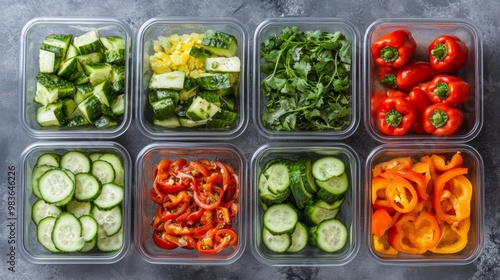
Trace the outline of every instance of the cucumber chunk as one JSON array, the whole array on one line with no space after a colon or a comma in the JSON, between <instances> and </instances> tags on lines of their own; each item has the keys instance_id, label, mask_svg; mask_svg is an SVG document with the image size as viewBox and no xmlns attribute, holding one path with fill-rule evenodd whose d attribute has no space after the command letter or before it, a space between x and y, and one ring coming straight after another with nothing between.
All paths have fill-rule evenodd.
<instances>
[{"instance_id":1,"label":"cucumber chunk","mask_svg":"<svg viewBox=\"0 0 500 280\"><path fill-rule=\"evenodd\" d=\"M212 103L198 96L196 97L195 97L192 103L189 107L186 112L187 117L194 121L205 120L209 119L210 118L220 111L220 107L219 107Z\"/></svg>"},{"instance_id":2,"label":"cucumber chunk","mask_svg":"<svg viewBox=\"0 0 500 280\"><path fill-rule=\"evenodd\" d=\"M185 72L181 71L174 71L158 74L154 73L151 78L149 85L149 89L170 89L179 90L183 89L184 82L185 78Z\"/></svg>"},{"instance_id":3,"label":"cucumber chunk","mask_svg":"<svg viewBox=\"0 0 500 280\"><path fill-rule=\"evenodd\" d=\"M100 39L99 38L97 31L92 30L84 34L74 38L73 43L73 44L81 55L83 55L93 53L99 53L104 51L104 47Z\"/></svg>"},{"instance_id":4,"label":"cucumber chunk","mask_svg":"<svg viewBox=\"0 0 500 280\"><path fill-rule=\"evenodd\" d=\"M241 66L239 57L234 56L236 57L210 57L205 59L205 63L204 64L206 71L213 72L240 72L241 70Z\"/></svg>"},{"instance_id":5,"label":"cucumber chunk","mask_svg":"<svg viewBox=\"0 0 500 280\"><path fill-rule=\"evenodd\" d=\"M285 203L275 204L269 207L265 212L263 217L263 221L264 227L268 229L272 234L280 234L291 233L294 231L295 227L298 222L298 215L296 211L290 205Z\"/></svg>"},{"instance_id":6,"label":"cucumber chunk","mask_svg":"<svg viewBox=\"0 0 500 280\"><path fill-rule=\"evenodd\" d=\"M39 125L43 127L52 126L60 126L58 127L64 126L66 122L65 115L63 111L63 106L61 102L53 104L49 104L45 107L38 107L36 115L36 120Z\"/></svg>"},{"instance_id":7,"label":"cucumber chunk","mask_svg":"<svg viewBox=\"0 0 500 280\"><path fill-rule=\"evenodd\" d=\"M203 48L214 54L218 56L232 57L235 56L238 47L236 37L230 34L219 31L212 30L210 29L205 32L203 36L201 43Z\"/></svg>"}]
</instances>

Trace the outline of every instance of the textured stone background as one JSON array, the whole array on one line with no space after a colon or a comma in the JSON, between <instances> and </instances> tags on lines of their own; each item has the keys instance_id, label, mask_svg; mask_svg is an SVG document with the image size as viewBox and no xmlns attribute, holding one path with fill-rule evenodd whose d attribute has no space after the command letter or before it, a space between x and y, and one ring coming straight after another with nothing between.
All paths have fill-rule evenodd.
<instances>
[{"instance_id":1,"label":"textured stone background","mask_svg":"<svg viewBox=\"0 0 500 280\"><path fill-rule=\"evenodd\" d=\"M319 1L303 0L265 0L261 1L225 0L194 1L188 0L154 1L120 0L100 1L92 0L80 1L0 0L0 159L0 216L2 220L0 227L0 279L172 279L176 278L193 279L373 279L499 279L500 210L498 202L500 191L497 185L500 165L500 141L498 125L500 100L494 97L499 91L498 73L500 72L499 51L500 1L494 0L422 1L383 0L371 1L323 0ZM19 156L27 146L36 141L26 134L19 123L18 110L18 95L20 34L24 24L32 18L42 16L110 16L119 18L127 22L134 34L145 21L152 17L175 16L232 16L245 24L251 39L256 26L266 18L287 16L304 17L339 17L350 21L355 25L362 37L370 23L381 18L463 18L475 23L480 32L483 42L484 68L485 124L479 136L469 143L481 153L485 164L485 208L486 226L484 250L478 259L471 264L463 266L411 267L378 265L368 254L366 244L362 243L360 252L353 261L343 267L303 267L269 267L258 262L251 253L248 244L244 255L234 264L222 267L151 265L141 259L132 245L124 259L114 265L36 265L29 263L18 256L15 273L8 273L6 263L7 243L6 212L7 165L20 169ZM379 145L367 134L362 121L356 133L344 142L355 148L363 163L370 150ZM267 141L258 135L251 120L247 130L233 142L244 151L246 158L250 159L254 151ZM133 159L146 144L151 143L133 124L127 132L116 140L126 146Z\"/></svg>"}]
</instances>

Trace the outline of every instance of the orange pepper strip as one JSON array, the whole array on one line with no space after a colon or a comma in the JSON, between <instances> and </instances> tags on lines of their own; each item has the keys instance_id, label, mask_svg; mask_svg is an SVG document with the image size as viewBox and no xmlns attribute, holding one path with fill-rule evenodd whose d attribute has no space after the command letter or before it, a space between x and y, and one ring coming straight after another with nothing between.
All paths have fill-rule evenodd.
<instances>
[{"instance_id":1,"label":"orange pepper strip","mask_svg":"<svg viewBox=\"0 0 500 280\"><path fill-rule=\"evenodd\" d=\"M388 241L388 238L387 233L380 237L379 237L375 235L372 235L373 246L374 250L380 253L391 255L397 255L398 251L391 246Z\"/></svg>"},{"instance_id":2,"label":"orange pepper strip","mask_svg":"<svg viewBox=\"0 0 500 280\"><path fill-rule=\"evenodd\" d=\"M445 157L434 154L431 157L437 172L442 173L449 170L457 167L461 167L463 163L463 158L460 152L456 152L451 159L451 160L447 162Z\"/></svg>"},{"instance_id":3,"label":"orange pepper strip","mask_svg":"<svg viewBox=\"0 0 500 280\"><path fill-rule=\"evenodd\" d=\"M420 248L426 249L426 250L434 248L437 246L441 238L441 230L440 226L437 221L433 215L427 212L421 212L413 223L414 229L408 232L408 236L413 246Z\"/></svg>"},{"instance_id":4,"label":"orange pepper strip","mask_svg":"<svg viewBox=\"0 0 500 280\"><path fill-rule=\"evenodd\" d=\"M390 170L381 174L382 177L389 179L392 177L397 176L401 177L408 180L413 183L414 187L417 191L418 194L420 198L424 200L428 199L428 196L426 188L427 188L427 181L424 175L421 174L417 172L415 172L411 170L400 170L396 171Z\"/></svg>"},{"instance_id":5,"label":"orange pepper strip","mask_svg":"<svg viewBox=\"0 0 500 280\"><path fill-rule=\"evenodd\" d=\"M472 183L462 174L467 174L468 170L469 169L460 167L452 169L440 175L436 181L434 192L434 208L438 220L447 222L448 224L452 224L456 222L459 222L464 219L470 217L470 203L472 195Z\"/></svg>"},{"instance_id":6,"label":"orange pepper strip","mask_svg":"<svg viewBox=\"0 0 500 280\"><path fill-rule=\"evenodd\" d=\"M451 254L459 252L467 246L468 240L468 234L470 227L470 218L466 218L457 224L456 226L445 223L441 224L443 232L442 237L438 245L430 250L435 253L442 254Z\"/></svg>"},{"instance_id":7,"label":"orange pepper strip","mask_svg":"<svg viewBox=\"0 0 500 280\"><path fill-rule=\"evenodd\" d=\"M371 229L372 227L372 233L378 237L380 237L384 235L387 229L391 227L392 223L392 218L388 212L386 210L382 209L377 209L372 215L372 224Z\"/></svg>"},{"instance_id":8,"label":"orange pepper strip","mask_svg":"<svg viewBox=\"0 0 500 280\"><path fill-rule=\"evenodd\" d=\"M422 200L427 200L432 192L433 182L430 169L430 165L426 163L420 162L417 163L413 165L412 171L423 175L425 179L425 188L417 188L417 192L419 196Z\"/></svg>"},{"instance_id":9,"label":"orange pepper strip","mask_svg":"<svg viewBox=\"0 0 500 280\"><path fill-rule=\"evenodd\" d=\"M385 194L387 199L396 211L403 213L408 213L412 211L416 206L418 202L418 197L415 189L411 183L407 180L399 176L395 176L389 181L389 185L387 186Z\"/></svg>"},{"instance_id":10,"label":"orange pepper strip","mask_svg":"<svg viewBox=\"0 0 500 280\"><path fill-rule=\"evenodd\" d=\"M401 157L399 158L395 158L378 164L374 167L372 171L373 173L372 177L376 177L380 175L382 172L390 170L395 170L393 171L411 169L413 164L412 159L409 157Z\"/></svg>"},{"instance_id":11,"label":"orange pepper strip","mask_svg":"<svg viewBox=\"0 0 500 280\"><path fill-rule=\"evenodd\" d=\"M409 233L415 230L414 222L416 219L416 217L410 214L403 214L396 223L395 226L391 227L388 231L388 236L389 244L395 249L400 252L411 254L423 254L427 249L420 247L415 247L410 240Z\"/></svg>"}]
</instances>

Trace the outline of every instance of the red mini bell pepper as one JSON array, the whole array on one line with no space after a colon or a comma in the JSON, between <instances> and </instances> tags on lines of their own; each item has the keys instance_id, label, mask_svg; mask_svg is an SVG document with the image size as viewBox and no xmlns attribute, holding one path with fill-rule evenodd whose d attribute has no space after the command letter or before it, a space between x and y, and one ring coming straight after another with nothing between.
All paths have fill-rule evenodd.
<instances>
[{"instance_id":1,"label":"red mini bell pepper","mask_svg":"<svg viewBox=\"0 0 500 280\"><path fill-rule=\"evenodd\" d=\"M416 118L416 111L413 105L408 101L402 97L386 98L379 106L377 112L377 120L378 126L381 132L387 135L404 135L412 128Z\"/></svg>"},{"instance_id":2,"label":"red mini bell pepper","mask_svg":"<svg viewBox=\"0 0 500 280\"><path fill-rule=\"evenodd\" d=\"M410 91L415 87L422 83L432 80L438 73L428 62L420 61L411 62L398 69L395 71L391 71L386 67L381 67L379 70L379 77L382 84L390 88L395 89L406 92Z\"/></svg>"},{"instance_id":3,"label":"red mini bell pepper","mask_svg":"<svg viewBox=\"0 0 500 280\"><path fill-rule=\"evenodd\" d=\"M468 57L468 48L459 38L455 36L444 35L438 37L432 41L428 48L428 52L431 66L435 69L440 72L447 73L452 73L457 71L466 64Z\"/></svg>"},{"instance_id":4,"label":"red mini bell pepper","mask_svg":"<svg viewBox=\"0 0 500 280\"><path fill-rule=\"evenodd\" d=\"M412 130L416 133L421 134L425 133L423 126L423 114L427 107L431 106L433 104L425 92L419 88L415 86L410 92L408 96L408 100L412 103L416 110L417 117Z\"/></svg>"},{"instance_id":5,"label":"red mini bell pepper","mask_svg":"<svg viewBox=\"0 0 500 280\"><path fill-rule=\"evenodd\" d=\"M416 49L416 42L409 30L400 29L388 33L381 36L375 40L371 47L371 52L375 62L380 66L391 66L397 68L399 68L406 64L414 53Z\"/></svg>"},{"instance_id":6,"label":"red mini bell pepper","mask_svg":"<svg viewBox=\"0 0 500 280\"><path fill-rule=\"evenodd\" d=\"M423 126L425 131L430 134L438 135L443 136L447 135L451 135L457 132L460 128L463 122L463 113L458 109L447 105L443 103L440 103L429 106L424 112L423 119L424 121Z\"/></svg>"},{"instance_id":7,"label":"red mini bell pepper","mask_svg":"<svg viewBox=\"0 0 500 280\"><path fill-rule=\"evenodd\" d=\"M426 92L430 100L434 103L444 103L451 106L457 106L463 104L470 94L470 85L462 79L458 77L454 76L446 75L437 75L430 81L422 84L421 89Z\"/></svg>"}]
</instances>

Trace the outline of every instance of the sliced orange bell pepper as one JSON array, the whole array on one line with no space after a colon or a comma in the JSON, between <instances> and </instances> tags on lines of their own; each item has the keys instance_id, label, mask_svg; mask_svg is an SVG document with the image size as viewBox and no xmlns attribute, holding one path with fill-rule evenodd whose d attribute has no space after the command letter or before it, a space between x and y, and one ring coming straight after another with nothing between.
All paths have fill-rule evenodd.
<instances>
[{"instance_id":1,"label":"sliced orange bell pepper","mask_svg":"<svg viewBox=\"0 0 500 280\"><path fill-rule=\"evenodd\" d=\"M412 211L416 206L418 202L418 196L415 189L411 183L407 180L399 176L395 176L390 180L385 192L386 198L396 211L403 213L408 213Z\"/></svg>"},{"instance_id":2,"label":"sliced orange bell pepper","mask_svg":"<svg viewBox=\"0 0 500 280\"><path fill-rule=\"evenodd\" d=\"M383 236L379 237L375 235L371 235L374 237L372 238L373 244L373 249L377 252L390 255L397 255L398 251L391 246L388 241L388 237L386 232Z\"/></svg>"},{"instance_id":3,"label":"sliced orange bell pepper","mask_svg":"<svg viewBox=\"0 0 500 280\"><path fill-rule=\"evenodd\" d=\"M387 229L391 227L392 225L392 218L388 212L386 210L382 209L377 209L379 210L374 211L372 215L372 219L371 223L372 233L378 237L380 237L384 235Z\"/></svg>"},{"instance_id":4,"label":"sliced orange bell pepper","mask_svg":"<svg viewBox=\"0 0 500 280\"><path fill-rule=\"evenodd\" d=\"M422 200L427 200L432 192L433 184L433 182L429 163L419 162L415 164L414 163L412 170L413 171L420 174L424 176L425 180L425 188L417 188L417 192L419 196Z\"/></svg>"},{"instance_id":5,"label":"sliced orange bell pepper","mask_svg":"<svg viewBox=\"0 0 500 280\"><path fill-rule=\"evenodd\" d=\"M398 157L400 158L395 158L378 164L374 167L372 171L373 173L373 177L375 177L379 176L382 172L390 170L394 170L395 171L400 170L411 169L413 165L413 160L409 157Z\"/></svg>"},{"instance_id":6,"label":"sliced orange bell pepper","mask_svg":"<svg viewBox=\"0 0 500 280\"><path fill-rule=\"evenodd\" d=\"M470 218L467 218L456 224L456 226L445 223L440 224L443 231L441 240L436 247L431 249L430 251L440 254L451 254L459 252L467 246L468 242L468 234L470 227Z\"/></svg>"},{"instance_id":7,"label":"sliced orange bell pepper","mask_svg":"<svg viewBox=\"0 0 500 280\"><path fill-rule=\"evenodd\" d=\"M421 212L415 220L413 224L414 229L408 232L408 237L413 246L424 249L428 250L436 247L441 239L441 230L440 226L435 218L431 213L425 212Z\"/></svg>"},{"instance_id":8,"label":"sliced orange bell pepper","mask_svg":"<svg viewBox=\"0 0 500 280\"><path fill-rule=\"evenodd\" d=\"M472 195L472 183L462 174L467 174L468 170L469 169L461 167L459 168L455 168L448 171L439 176L436 182L434 190L434 209L438 220L444 221L450 224L460 221L470 216L470 203Z\"/></svg>"},{"instance_id":9,"label":"sliced orange bell pepper","mask_svg":"<svg viewBox=\"0 0 500 280\"><path fill-rule=\"evenodd\" d=\"M381 176L390 180L391 177L398 176L410 181L413 185L418 194L419 197L424 200L428 198L427 189L427 180L425 176L417 172L415 172L411 170L398 170L396 171L390 170L385 172L380 175Z\"/></svg>"},{"instance_id":10,"label":"sliced orange bell pepper","mask_svg":"<svg viewBox=\"0 0 500 280\"><path fill-rule=\"evenodd\" d=\"M399 252L411 254L423 254L428 249L420 247L417 247L412 244L409 234L415 230L414 222L417 218L411 214L402 214L398 220L395 225L388 230L388 240L390 245Z\"/></svg>"},{"instance_id":11,"label":"sliced orange bell pepper","mask_svg":"<svg viewBox=\"0 0 500 280\"><path fill-rule=\"evenodd\" d=\"M446 161L445 157L434 154L431 157L437 172L442 173L456 167L461 167L463 163L463 158L459 151L453 155L453 156L450 161Z\"/></svg>"}]
</instances>

